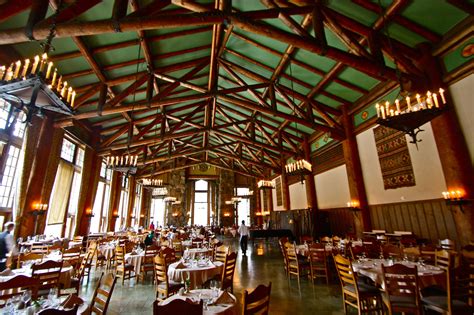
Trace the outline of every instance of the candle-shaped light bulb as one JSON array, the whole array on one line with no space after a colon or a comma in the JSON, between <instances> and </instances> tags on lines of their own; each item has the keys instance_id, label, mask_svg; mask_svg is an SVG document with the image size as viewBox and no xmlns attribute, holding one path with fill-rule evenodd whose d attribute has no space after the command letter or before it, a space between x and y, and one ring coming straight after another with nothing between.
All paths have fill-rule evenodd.
<instances>
[{"instance_id":1,"label":"candle-shaped light bulb","mask_svg":"<svg viewBox=\"0 0 474 315\"><path fill-rule=\"evenodd\" d=\"M435 107L438 108L439 108L439 102L437 96L436 92L435 94L434 92L432 95Z\"/></svg>"},{"instance_id":2,"label":"candle-shaped light bulb","mask_svg":"<svg viewBox=\"0 0 474 315\"><path fill-rule=\"evenodd\" d=\"M134 165L137 166L138 159L138 155L135 156L135 161Z\"/></svg>"},{"instance_id":3,"label":"candle-shaped light bulb","mask_svg":"<svg viewBox=\"0 0 474 315\"><path fill-rule=\"evenodd\" d=\"M39 72L43 72L45 64L46 64L47 58L48 57L46 53L44 53L41 58L39 69Z\"/></svg>"},{"instance_id":4,"label":"candle-shaped light bulb","mask_svg":"<svg viewBox=\"0 0 474 315\"><path fill-rule=\"evenodd\" d=\"M64 83L60 93L61 97L64 98L66 97L67 85L68 85L67 81L64 81Z\"/></svg>"},{"instance_id":5,"label":"candle-shaped light bulb","mask_svg":"<svg viewBox=\"0 0 474 315\"><path fill-rule=\"evenodd\" d=\"M121 156L120 161L120 165L121 165L125 164L123 162L123 156Z\"/></svg>"},{"instance_id":6,"label":"candle-shaped light bulb","mask_svg":"<svg viewBox=\"0 0 474 315\"><path fill-rule=\"evenodd\" d=\"M407 112L411 112L412 110L411 105L411 101L409 96L406 97L407 108Z\"/></svg>"},{"instance_id":7,"label":"candle-shaped light bulb","mask_svg":"<svg viewBox=\"0 0 474 315\"><path fill-rule=\"evenodd\" d=\"M446 101L444 93L445 91L444 89L440 88L439 91L441 98L443 104L446 104Z\"/></svg>"},{"instance_id":8,"label":"candle-shaped light bulb","mask_svg":"<svg viewBox=\"0 0 474 315\"><path fill-rule=\"evenodd\" d=\"M48 78L50 77L53 64L53 62L49 62L48 65L46 73L46 79L50 79Z\"/></svg>"},{"instance_id":9,"label":"candle-shaped light bulb","mask_svg":"<svg viewBox=\"0 0 474 315\"><path fill-rule=\"evenodd\" d=\"M109 166L109 162L110 158L108 155L106 158L106 166Z\"/></svg>"},{"instance_id":10,"label":"candle-shaped light bulb","mask_svg":"<svg viewBox=\"0 0 474 315\"><path fill-rule=\"evenodd\" d=\"M37 68L38 70L38 65L40 61L40 58L37 54L34 58L34 61L31 71L32 74L36 74Z\"/></svg>"},{"instance_id":11,"label":"candle-shaped light bulb","mask_svg":"<svg viewBox=\"0 0 474 315\"><path fill-rule=\"evenodd\" d=\"M74 106L74 103L76 95L76 93L77 92L73 91L71 99L70 105L73 109Z\"/></svg>"},{"instance_id":12,"label":"candle-shaped light bulb","mask_svg":"<svg viewBox=\"0 0 474 315\"><path fill-rule=\"evenodd\" d=\"M385 108L387 116L388 115L390 111L389 110L389 106L390 104L387 100L385 103Z\"/></svg>"},{"instance_id":13,"label":"candle-shaped light bulb","mask_svg":"<svg viewBox=\"0 0 474 315\"><path fill-rule=\"evenodd\" d=\"M29 67L30 61L29 59L26 59L23 64L23 69L21 75L21 77L25 78L27 76L27 72ZM0 74L0 78L1 80L1 76Z\"/></svg>"},{"instance_id":14,"label":"candle-shaped light bulb","mask_svg":"<svg viewBox=\"0 0 474 315\"><path fill-rule=\"evenodd\" d=\"M114 160L115 162L114 156L111 156L110 159L110 164L113 168L114 164Z\"/></svg>"},{"instance_id":15,"label":"candle-shaped light bulb","mask_svg":"<svg viewBox=\"0 0 474 315\"><path fill-rule=\"evenodd\" d=\"M462 196L462 194L460 190L457 190L456 192L456 196L459 200Z\"/></svg>"},{"instance_id":16,"label":"candle-shaped light bulb","mask_svg":"<svg viewBox=\"0 0 474 315\"><path fill-rule=\"evenodd\" d=\"M426 103L428 108L431 108L433 106L432 93L429 91L427 91L427 92L426 96L427 94Z\"/></svg>"},{"instance_id":17,"label":"candle-shaped light bulb","mask_svg":"<svg viewBox=\"0 0 474 315\"><path fill-rule=\"evenodd\" d=\"M399 101L397 98L395 101L396 106L396 110L399 114L400 112L400 106Z\"/></svg>"},{"instance_id":18,"label":"candle-shaped light bulb","mask_svg":"<svg viewBox=\"0 0 474 315\"><path fill-rule=\"evenodd\" d=\"M385 119L386 118L385 113L384 107L382 105L380 108L381 111L382 119Z\"/></svg>"},{"instance_id":19,"label":"candle-shaped light bulb","mask_svg":"<svg viewBox=\"0 0 474 315\"><path fill-rule=\"evenodd\" d=\"M15 68L13 76L13 80L14 79L18 78L20 72L21 66L22 64L20 60L18 60L15 64Z\"/></svg>"},{"instance_id":20,"label":"candle-shaped light bulb","mask_svg":"<svg viewBox=\"0 0 474 315\"><path fill-rule=\"evenodd\" d=\"M71 101L72 93L72 87L69 87L68 90L67 97L66 99L68 103Z\"/></svg>"},{"instance_id":21,"label":"candle-shaped light bulb","mask_svg":"<svg viewBox=\"0 0 474 315\"><path fill-rule=\"evenodd\" d=\"M390 116L394 116L394 110L392 109L390 109Z\"/></svg>"},{"instance_id":22,"label":"candle-shaped light bulb","mask_svg":"<svg viewBox=\"0 0 474 315\"><path fill-rule=\"evenodd\" d=\"M419 106L421 107L421 98L420 94L416 94L416 99Z\"/></svg>"},{"instance_id":23,"label":"candle-shaped light bulb","mask_svg":"<svg viewBox=\"0 0 474 315\"><path fill-rule=\"evenodd\" d=\"M377 116L379 119L380 115L380 105L377 103L375 106L377 112Z\"/></svg>"},{"instance_id":24,"label":"candle-shaped light bulb","mask_svg":"<svg viewBox=\"0 0 474 315\"><path fill-rule=\"evenodd\" d=\"M125 158L125 164L128 165L129 156L127 155Z\"/></svg>"},{"instance_id":25,"label":"candle-shaped light bulb","mask_svg":"<svg viewBox=\"0 0 474 315\"><path fill-rule=\"evenodd\" d=\"M60 92L62 81L62 75L61 75L58 80L58 83L56 87L56 91L59 92Z\"/></svg>"},{"instance_id":26,"label":"candle-shaped light bulb","mask_svg":"<svg viewBox=\"0 0 474 315\"><path fill-rule=\"evenodd\" d=\"M8 81L12 79L13 75L12 66L11 66L7 69L6 73L5 80Z\"/></svg>"},{"instance_id":27,"label":"candle-shaped light bulb","mask_svg":"<svg viewBox=\"0 0 474 315\"><path fill-rule=\"evenodd\" d=\"M4 79L3 78L6 72L6 67L4 66L0 66L0 81Z\"/></svg>"},{"instance_id":28,"label":"candle-shaped light bulb","mask_svg":"<svg viewBox=\"0 0 474 315\"><path fill-rule=\"evenodd\" d=\"M55 71L54 69L52 80L51 87L52 91L55 87L57 76L57 70L55 67Z\"/></svg>"}]
</instances>

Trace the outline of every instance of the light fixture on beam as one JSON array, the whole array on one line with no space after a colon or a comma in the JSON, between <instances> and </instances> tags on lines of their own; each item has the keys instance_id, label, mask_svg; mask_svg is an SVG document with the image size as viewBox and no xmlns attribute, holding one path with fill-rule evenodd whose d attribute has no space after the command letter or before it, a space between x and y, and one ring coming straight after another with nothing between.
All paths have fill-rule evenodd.
<instances>
[{"instance_id":1,"label":"light fixture on beam","mask_svg":"<svg viewBox=\"0 0 474 315\"><path fill-rule=\"evenodd\" d=\"M447 192L442 192L443 198L445 199L446 205L451 206L459 206L462 213L463 212L464 214L463 205L471 204L472 200L466 199L464 197L464 191L463 191L459 189L455 189L457 190L445 191Z\"/></svg>"},{"instance_id":2,"label":"light fixture on beam","mask_svg":"<svg viewBox=\"0 0 474 315\"><path fill-rule=\"evenodd\" d=\"M127 175L132 175L136 174L137 170L138 155L118 155L116 156L110 156L106 157L106 165L109 169L123 173Z\"/></svg>"},{"instance_id":3,"label":"light fixture on beam","mask_svg":"<svg viewBox=\"0 0 474 315\"><path fill-rule=\"evenodd\" d=\"M257 184L258 189L274 189L275 187L275 185L273 181L269 180L259 180Z\"/></svg>"},{"instance_id":4,"label":"light fixture on beam","mask_svg":"<svg viewBox=\"0 0 474 315\"><path fill-rule=\"evenodd\" d=\"M157 199L166 197L168 195L168 191L166 187L157 187L159 188L154 188L152 191L152 198Z\"/></svg>"},{"instance_id":5,"label":"light fixture on beam","mask_svg":"<svg viewBox=\"0 0 474 315\"><path fill-rule=\"evenodd\" d=\"M0 65L0 97L6 100L19 110L24 111L26 115L25 123L30 123L34 115L42 116L42 110L47 110L57 112L68 116L73 115L74 111L73 109L76 96L74 89L69 85L67 81L63 81L52 61L48 61L48 53L37 55L30 61L30 59L19 60L13 63L8 66Z\"/></svg>"},{"instance_id":6,"label":"light fixture on beam","mask_svg":"<svg viewBox=\"0 0 474 315\"><path fill-rule=\"evenodd\" d=\"M443 113L446 109L446 105L445 90L441 88L438 90L439 94L428 91L423 95L417 94L413 97L407 96L403 100L396 99L394 104L391 104L387 101L382 104L377 103L375 106L378 118L376 122L381 125L404 132L411 137L412 141L409 142L417 145L421 140L416 139L419 132L423 131L420 127Z\"/></svg>"},{"instance_id":7,"label":"light fixture on beam","mask_svg":"<svg viewBox=\"0 0 474 315\"><path fill-rule=\"evenodd\" d=\"M296 161L288 163L285 166L285 171L287 175L308 175L312 173L312 164L304 159L301 159Z\"/></svg>"},{"instance_id":8,"label":"light fixture on beam","mask_svg":"<svg viewBox=\"0 0 474 315\"><path fill-rule=\"evenodd\" d=\"M142 178L141 184L146 188L151 188L151 189L163 187L166 185L163 181L162 179L158 179L144 178L143 180Z\"/></svg>"},{"instance_id":9,"label":"light fixture on beam","mask_svg":"<svg viewBox=\"0 0 474 315\"><path fill-rule=\"evenodd\" d=\"M171 205L175 203L176 201L177 203L177 198L175 197L170 196L166 197L162 200L166 203Z\"/></svg>"}]
</instances>

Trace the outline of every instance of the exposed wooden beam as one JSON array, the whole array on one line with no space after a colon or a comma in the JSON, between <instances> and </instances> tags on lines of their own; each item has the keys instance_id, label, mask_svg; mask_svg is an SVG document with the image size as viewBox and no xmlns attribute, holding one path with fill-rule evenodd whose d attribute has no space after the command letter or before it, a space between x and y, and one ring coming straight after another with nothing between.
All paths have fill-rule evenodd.
<instances>
[{"instance_id":1,"label":"exposed wooden beam","mask_svg":"<svg viewBox=\"0 0 474 315\"><path fill-rule=\"evenodd\" d=\"M33 1L31 0L16 0L14 1L7 1L7 2L0 5L0 22L2 22L13 16L26 10L32 5Z\"/></svg>"}]
</instances>

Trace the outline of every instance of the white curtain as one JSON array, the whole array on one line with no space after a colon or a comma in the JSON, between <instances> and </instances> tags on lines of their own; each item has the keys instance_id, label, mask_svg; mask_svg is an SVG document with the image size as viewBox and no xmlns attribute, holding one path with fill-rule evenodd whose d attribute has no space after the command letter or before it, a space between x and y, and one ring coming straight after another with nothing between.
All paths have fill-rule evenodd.
<instances>
[{"instance_id":1,"label":"white curtain","mask_svg":"<svg viewBox=\"0 0 474 315\"><path fill-rule=\"evenodd\" d=\"M57 172L53 189L50 200L50 205L48 213L48 225L53 224L63 224L64 220L70 193L72 183L72 179L74 172L74 166L60 159L60 161Z\"/></svg>"}]
</instances>

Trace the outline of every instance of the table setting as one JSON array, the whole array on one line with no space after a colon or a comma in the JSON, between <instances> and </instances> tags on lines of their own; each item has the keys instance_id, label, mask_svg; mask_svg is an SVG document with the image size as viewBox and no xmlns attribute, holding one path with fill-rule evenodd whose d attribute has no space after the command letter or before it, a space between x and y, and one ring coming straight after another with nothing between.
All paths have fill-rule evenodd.
<instances>
[{"instance_id":1,"label":"table setting","mask_svg":"<svg viewBox=\"0 0 474 315\"><path fill-rule=\"evenodd\" d=\"M386 259L370 259L363 257L361 257L352 263L354 272L368 277L378 285L382 285L383 281L382 270L382 264L386 266L391 266L394 264L402 264L409 267L417 266L418 275L419 277L420 287L423 288L434 285L443 285L445 279L444 270L436 266L426 264L421 260L418 262L413 262L406 259L400 261L396 261L392 258Z\"/></svg>"},{"instance_id":2,"label":"table setting","mask_svg":"<svg viewBox=\"0 0 474 315\"><path fill-rule=\"evenodd\" d=\"M191 289L193 289L201 285L209 279L214 277L216 275L220 275L223 267L223 263L218 261L214 262L210 261L207 257L200 259L184 259L184 258L177 262L170 264L168 268L168 276L170 280L177 282L184 282L185 280L189 280L189 285Z\"/></svg>"},{"instance_id":3,"label":"table setting","mask_svg":"<svg viewBox=\"0 0 474 315\"><path fill-rule=\"evenodd\" d=\"M145 256L145 250L141 249L140 247L136 247L132 252L125 254L125 259L128 264L130 264L134 266L134 273L139 276L141 269L141 265Z\"/></svg>"},{"instance_id":4,"label":"table setting","mask_svg":"<svg viewBox=\"0 0 474 315\"><path fill-rule=\"evenodd\" d=\"M218 281L211 281L211 289L197 289L186 291L182 288L178 293L168 298L159 304L164 305L176 299L189 300L192 302L199 303L201 299L203 302L203 315L233 315L237 314L237 300L235 296L229 292L220 290L218 285Z\"/></svg>"}]
</instances>

